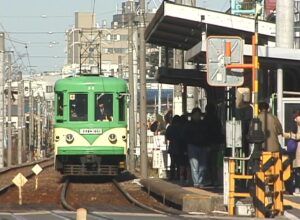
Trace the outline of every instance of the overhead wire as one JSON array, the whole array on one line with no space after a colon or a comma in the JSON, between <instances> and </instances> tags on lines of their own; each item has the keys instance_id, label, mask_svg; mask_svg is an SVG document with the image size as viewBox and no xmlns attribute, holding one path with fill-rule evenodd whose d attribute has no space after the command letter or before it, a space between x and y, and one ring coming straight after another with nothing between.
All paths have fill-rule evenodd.
<instances>
[{"instance_id":1,"label":"overhead wire","mask_svg":"<svg viewBox=\"0 0 300 220\"><path fill-rule=\"evenodd\" d=\"M29 69L29 73L31 77L32 72L32 68L29 55L28 51L28 47L26 43L25 48L26 52L28 61Z\"/></svg>"},{"instance_id":2,"label":"overhead wire","mask_svg":"<svg viewBox=\"0 0 300 220\"><path fill-rule=\"evenodd\" d=\"M22 58L17 51L16 46L15 47L14 43L18 43L21 44L26 45L26 43L19 41L18 42L15 40L11 40L11 38L9 34L10 33L7 33L7 32L3 24L0 21L0 25L3 31L8 34L6 34L7 37L6 38L10 43L12 47L15 52L14 54L13 52L13 56L16 64L17 60L20 60L22 64L22 65L25 69L26 71L27 69L27 68ZM18 58L18 59L15 58L16 54Z\"/></svg>"}]
</instances>

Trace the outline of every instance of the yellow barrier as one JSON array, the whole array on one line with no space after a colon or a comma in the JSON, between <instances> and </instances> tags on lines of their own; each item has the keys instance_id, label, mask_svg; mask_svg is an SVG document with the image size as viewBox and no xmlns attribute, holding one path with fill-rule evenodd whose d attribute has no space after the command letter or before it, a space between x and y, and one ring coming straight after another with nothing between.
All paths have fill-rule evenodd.
<instances>
[{"instance_id":1,"label":"yellow barrier","mask_svg":"<svg viewBox=\"0 0 300 220\"><path fill-rule=\"evenodd\" d=\"M256 217L262 218L269 217L273 217L279 214L283 215L283 176L282 163L281 156L279 152L262 152L261 159L261 164L260 171L255 173L255 179L256 193L253 199L254 205L256 212Z\"/></svg>"},{"instance_id":2,"label":"yellow barrier","mask_svg":"<svg viewBox=\"0 0 300 220\"><path fill-rule=\"evenodd\" d=\"M283 181L288 179L291 175L290 170L290 165L288 162L288 158L282 157L279 152L262 152L260 159L260 170L256 172L254 176L250 175L241 175L235 173L235 159L229 158L229 194L228 207L229 215L235 215L235 210L236 198L240 197L250 197L250 193L236 192L236 186L235 181L239 179L240 180L254 180L255 186L255 192L253 196L253 204L255 208L255 213L256 217L261 218L270 217L283 214L283 192L284 186Z\"/></svg>"}]
</instances>

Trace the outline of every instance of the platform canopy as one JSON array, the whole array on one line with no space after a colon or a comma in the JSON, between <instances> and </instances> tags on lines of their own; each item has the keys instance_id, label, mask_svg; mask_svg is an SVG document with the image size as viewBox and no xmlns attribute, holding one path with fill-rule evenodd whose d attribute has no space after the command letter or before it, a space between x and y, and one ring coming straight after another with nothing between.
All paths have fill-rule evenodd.
<instances>
[{"instance_id":1,"label":"platform canopy","mask_svg":"<svg viewBox=\"0 0 300 220\"><path fill-rule=\"evenodd\" d=\"M209 10L201 8L178 4L168 1L164 1L147 27L145 31L145 39L147 43L151 43L160 46L164 46L172 48L186 50L185 61L199 61L205 64L206 41L206 37L213 35L224 36L238 36L245 40L244 55L248 57L252 55L251 41L255 28L255 23L254 19ZM261 65L265 65L269 67L275 67L280 63L284 65L300 66L300 49L276 48L275 44L276 25L273 23L259 20L258 25L259 43L258 54L260 58Z\"/></svg>"},{"instance_id":2,"label":"platform canopy","mask_svg":"<svg viewBox=\"0 0 300 220\"><path fill-rule=\"evenodd\" d=\"M202 32L206 32L209 35L231 35L240 36L244 39L250 39L253 34L255 25L254 19L222 13L201 8L184 5L176 4L173 2L164 1L161 5L153 19L146 28L145 35L146 42L155 44L161 46L166 46L177 49L189 50L190 49L202 40ZM275 24L273 23L263 21L259 21L258 24L260 39L266 42L269 40L274 40L275 34Z\"/></svg>"}]
</instances>

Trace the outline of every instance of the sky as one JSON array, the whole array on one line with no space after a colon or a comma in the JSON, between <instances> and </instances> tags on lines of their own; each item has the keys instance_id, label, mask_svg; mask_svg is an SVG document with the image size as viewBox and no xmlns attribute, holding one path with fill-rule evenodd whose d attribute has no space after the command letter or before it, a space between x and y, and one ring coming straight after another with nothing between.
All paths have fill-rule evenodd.
<instances>
[{"instance_id":1,"label":"sky","mask_svg":"<svg viewBox=\"0 0 300 220\"><path fill-rule=\"evenodd\" d=\"M101 24L103 20L107 20L108 25L112 19L113 15L117 13L117 9L121 10L121 2L127 0L0 0L0 31L8 32L6 43L6 50L10 50L14 51L13 56L17 63L25 74L47 71L59 71L66 62L66 49L65 32L74 25L75 21L74 12L95 12L97 23ZM197 6L218 10L227 10L229 0L197 0ZM149 7L154 7L161 4L162 0L145 0Z\"/></svg>"}]
</instances>

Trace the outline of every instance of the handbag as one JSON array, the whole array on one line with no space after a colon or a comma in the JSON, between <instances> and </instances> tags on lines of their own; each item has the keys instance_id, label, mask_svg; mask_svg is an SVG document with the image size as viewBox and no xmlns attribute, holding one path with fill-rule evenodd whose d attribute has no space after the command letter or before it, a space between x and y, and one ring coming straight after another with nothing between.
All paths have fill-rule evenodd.
<instances>
[{"instance_id":1,"label":"handbag","mask_svg":"<svg viewBox=\"0 0 300 220\"><path fill-rule=\"evenodd\" d=\"M287 152L290 153L296 153L297 148L298 144L298 143L297 141L293 139L289 139L287 143Z\"/></svg>"}]
</instances>

